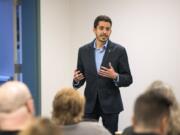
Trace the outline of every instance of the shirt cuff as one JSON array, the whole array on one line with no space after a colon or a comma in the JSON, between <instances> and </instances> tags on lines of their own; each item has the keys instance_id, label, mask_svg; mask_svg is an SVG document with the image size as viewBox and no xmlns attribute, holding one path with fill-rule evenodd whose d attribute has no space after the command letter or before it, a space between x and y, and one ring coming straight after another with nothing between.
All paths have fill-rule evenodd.
<instances>
[{"instance_id":1,"label":"shirt cuff","mask_svg":"<svg viewBox=\"0 0 180 135\"><path fill-rule=\"evenodd\" d=\"M119 77L119 73L116 78L116 79L113 80L113 81L116 87L117 85L118 87Z\"/></svg>"},{"instance_id":2,"label":"shirt cuff","mask_svg":"<svg viewBox=\"0 0 180 135\"><path fill-rule=\"evenodd\" d=\"M74 80L73 85L73 87L76 89L78 86L80 82L75 82Z\"/></svg>"}]
</instances>

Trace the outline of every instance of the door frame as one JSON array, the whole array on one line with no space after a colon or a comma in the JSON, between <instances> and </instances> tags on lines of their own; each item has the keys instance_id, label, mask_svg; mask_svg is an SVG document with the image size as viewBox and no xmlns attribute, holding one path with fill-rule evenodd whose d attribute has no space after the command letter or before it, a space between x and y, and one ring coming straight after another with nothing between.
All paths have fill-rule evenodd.
<instances>
[{"instance_id":1,"label":"door frame","mask_svg":"<svg viewBox=\"0 0 180 135\"><path fill-rule=\"evenodd\" d=\"M22 60L22 66L23 82L27 84L30 89L35 102L36 114L36 115L40 115L41 113L41 63L41 57L40 34L40 0L21 0L22 10Z\"/></svg>"}]
</instances>

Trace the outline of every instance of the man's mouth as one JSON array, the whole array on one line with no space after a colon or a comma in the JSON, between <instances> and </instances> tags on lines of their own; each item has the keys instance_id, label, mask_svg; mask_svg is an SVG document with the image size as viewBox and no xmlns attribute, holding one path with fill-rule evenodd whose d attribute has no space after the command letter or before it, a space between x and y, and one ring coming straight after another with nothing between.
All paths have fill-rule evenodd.
<instances>
[{"instance_id":1,"label":"man's mouth","mask_svg":"<svg viewBox=\"0 0 180 135\"><path fill-rule=\"evenodd\" d=\"M105 35L101 35L101 37L108 37Z\"/></svg>"}]
</instances>

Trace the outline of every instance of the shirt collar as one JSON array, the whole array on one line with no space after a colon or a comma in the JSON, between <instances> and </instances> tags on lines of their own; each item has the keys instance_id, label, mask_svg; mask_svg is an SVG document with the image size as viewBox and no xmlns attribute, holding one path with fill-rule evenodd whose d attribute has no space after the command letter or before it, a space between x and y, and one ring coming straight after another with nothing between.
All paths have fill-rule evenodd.
<instances>
[{"instance_id":1,"label":"shirt collar","mask_svg":"<svg viewBox=\"0 0 180 135\"><path fill-rule=\"evenodd\" d=\"M104 49L106 49L108 44L108 39L103 46ZM96 49L97 49L96 46L96 39L94 42L94 46L92 46Z\"/></svg>"}]
</instances>

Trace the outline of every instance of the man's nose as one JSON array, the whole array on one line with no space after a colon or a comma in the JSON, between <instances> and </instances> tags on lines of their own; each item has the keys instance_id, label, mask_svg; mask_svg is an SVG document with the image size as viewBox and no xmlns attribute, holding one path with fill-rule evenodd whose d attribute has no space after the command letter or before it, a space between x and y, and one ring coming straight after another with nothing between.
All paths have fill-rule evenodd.
<instances>
[{"instance_id":1,"label":"man's nose","mask_svg":"<svg viewBox=\"0 0 180 135\"><path fill-rule=\"evenodd\" d=\"M103 33L107 33L107 30L105 29L103 29Z\"/></svg>"}]
</instances>

